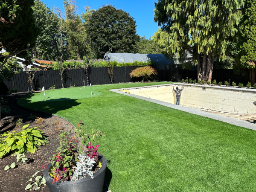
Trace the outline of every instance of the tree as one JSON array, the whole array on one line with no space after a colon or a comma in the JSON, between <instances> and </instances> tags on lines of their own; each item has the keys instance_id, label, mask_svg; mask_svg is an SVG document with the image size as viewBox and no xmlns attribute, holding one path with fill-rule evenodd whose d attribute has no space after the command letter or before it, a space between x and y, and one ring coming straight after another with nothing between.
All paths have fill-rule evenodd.
<instances>
[{"instance_id":1,"label":"tree","mask_svg":"<svg viewBox=\"0 0 256 192\"><path fill-rule=\"evenodd\" d=\"M0 51L4 47L9 54L0 53L0 71L3 67L3 66L11 56L17 55L24 58L29 59L29 54L28 50L34 47L36 39L40 32L40 29L36 26L34 17L33 16L33 11L31 7L34 5L34 0L3 0L0 6ZM31 56L30 59L31 61Z\"/></svg>"},{"instance_id":2,"label":"tree","mask_svg":"<svg viewBox=\"0 0 256 192\"><path fill-rule=\"evenodd\" d=\"M140 41L136 43L136 48L138 53L143 54L162 54L162 51L158 44L152 39L150 38L151 39L146 39L145 35L144 37L141 37L140 35Z\"/></svg>"},{"instance_id":3,"label":"tree","mask_svg":"<svg viewBox=\"0 0 256 192\"><path fill-rule=\"evenodd\" d=\"M135 52L135 45L139 38L136 34L136 21L126 12L120 9L116 10L113 6L107 5L109 6L104 6L96 11L92 13L88 27L88 31L92 42L92 45L96 52L97 58L102 58L106 52L122 52L131 53Z\"/></svg>"},{"instance_id":4,"label":"tree","mask_svg":"<svg viewBox=\"0 0 256 192\"><path fill-rule=\"evenodd\" d=\"M35 19L36 25L41 29L41 33L40 34L37 38L36 40L36 44L33 50L33 56L38 59L49 60L56 60L56 59L58 55L55 45L55 40L57 33L58 35L59 22L60 22L58 17L56 13L53 12L47 4L43 4L43 2L38 0L36 0L34 6L32 7L33 9L33 15Z\"/></svg>"},{"instance_id":5,"label":"tree","mask_svg":"<svg viewBox=\"0 0 256 192\"><path fill-rule=\"evenodd\" d=\"M241 11L239 10L243 5L243 0L210 0L206 1L202 0L182 1L178 0L158 0L158 3L155 3L155 21L161 26L163 31L167 33L168 35L159 32L157 38L165 47L168 54L172 56L177 52L177 59L181 57L185 57L185 50L193 54L194 63L197 64L197 76L199 80L211 81L213 69L213 62L215 58L225 58L225 53L227 46L227 37L234 36L237 31L235 27L238 24L241 17Z\"/></svg>"},{"instance_id":6,"label":"tree","mask_svg":"<svg viewBox=\"0 0 256 192\"><path fill-rule=\"evenodd\" d=\"M239 67L244 69L245 68L250 70L250 80L252 85L256 84L255 83L255 74L256 54L256 0L247 0L245 3L245 7L243 10L243 17L241 21L241 23L239 27L240 36L238 45L240 45L240 51L238 55L239 59L238 61L238 65Z\"/></svg>"}]
</instances>

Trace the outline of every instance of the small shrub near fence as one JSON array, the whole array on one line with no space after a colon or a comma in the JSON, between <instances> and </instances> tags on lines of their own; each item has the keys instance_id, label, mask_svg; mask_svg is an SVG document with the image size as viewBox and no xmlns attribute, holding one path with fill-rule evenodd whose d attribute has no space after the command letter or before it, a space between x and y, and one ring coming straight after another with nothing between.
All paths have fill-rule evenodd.
<instances>
[{"instance_id":1,"label":"small shrub near fence","mask_svg":"<svg viewBox=\"0 0 256 192\"><path fill-rule=\"evenodd\" d=\"M158 75L157 70L153 68L150 66L144 66L146 67L141 67L137 68L130 73L130 77L133 78L140 78L144 81L146 80L150 80L154 79L155 76Z\"/></svg>"}]
</instances>

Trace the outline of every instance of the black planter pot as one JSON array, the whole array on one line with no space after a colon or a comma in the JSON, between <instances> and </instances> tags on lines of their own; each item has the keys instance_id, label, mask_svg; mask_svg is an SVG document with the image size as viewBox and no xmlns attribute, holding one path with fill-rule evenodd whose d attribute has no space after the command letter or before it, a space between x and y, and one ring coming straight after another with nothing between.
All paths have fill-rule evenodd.
<instances>
[{"instance_id":1,"label":"black planter pot","mask_svg":"<svg viewBox=\"0 0 256 192\"><path fill-rule=\"evenodd\" d=\"M46 183L50 191L51 192L101 192L103 191L104 181L107 164L106 158L103 156L99 156L100 162L102 163L102 167L94 174L93 180L90 176L76 181L59 181L52 183L53 182L53 178L51 178L49 174L49 170L51 166L51 164L50 163L44 171L44 177L46 181Z\"/></svg>"}]
</instances>

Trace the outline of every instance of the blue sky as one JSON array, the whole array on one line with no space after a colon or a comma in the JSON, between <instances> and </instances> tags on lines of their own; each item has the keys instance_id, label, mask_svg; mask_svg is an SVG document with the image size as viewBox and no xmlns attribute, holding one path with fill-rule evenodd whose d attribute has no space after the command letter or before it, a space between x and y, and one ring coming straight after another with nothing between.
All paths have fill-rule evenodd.
<instances>
[{"instance_id":1,"label":"blue sky","mask_svg":"<svg viewBox=\"0 0 256 192\"><path fill-rule=\"evenodd\" d=\"M133 17L136 21L137 29L136 27L137 33L137 34L141 36L145 36L148 40L158 29L158 25L154 20L154 10L155 6L154 2L157 2L157 0L76 0L76 5L78 6L77 13L80 14L84 12L85 12L84 6L88 6L92 9L97 10L104 5L112 5L117 9L121 9L124 11L129 13L131 17ZM44 4L48 4L51 8L58 7L64 12L63 1L61 0L41 0Z\"/></svg>"}]
</instances>

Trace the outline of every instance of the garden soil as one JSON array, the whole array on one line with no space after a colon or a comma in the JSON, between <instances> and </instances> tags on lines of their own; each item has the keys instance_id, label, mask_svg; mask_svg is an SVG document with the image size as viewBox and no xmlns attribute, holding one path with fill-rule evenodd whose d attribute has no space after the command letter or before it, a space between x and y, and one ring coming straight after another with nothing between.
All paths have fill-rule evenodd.
<instances>
[{"instance_id":1,"label":"garden soil","mask_svg":"<svg viewBox=\"0 0 256 192\"><path fill-rule=\"evenodd\" d=\"M40 171L37 175L42 177L44 169L42 166L46 166L50 162L48 157L52 157L54 153L59 146L58 134L59 135L61 130L71 132L70 138L73 134L74 126L70 123L62 118L43 113L31 111L17 105L17 100L25 95L15 94L4 97L4 100L8 102L8 106L12 109L9 115L2 115L2 119L0 121L0 134L6 131L21 131L23 125L30 124L29 128L30 127L40 127L40 130L44 132L48 139L49 143L43 146L40 146L38 150L34 153L27 153L24 155L32 161L25 163L20 163L16 168L5 171L4 169L6 165L9 165L13 162L17 163L16 156L12 156L10 155L0 159L0 192L25 192L26 183L30 178L36 171ZM47 185L36 191L45 192L49 192ZM16 126L16 121L21 118L23 121L22 125ZM36 119L41 118L41 123Z\"/></svg>"}]
</instances>

